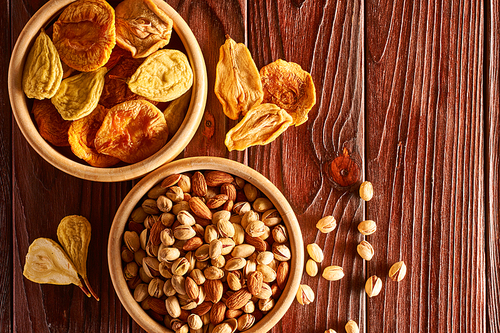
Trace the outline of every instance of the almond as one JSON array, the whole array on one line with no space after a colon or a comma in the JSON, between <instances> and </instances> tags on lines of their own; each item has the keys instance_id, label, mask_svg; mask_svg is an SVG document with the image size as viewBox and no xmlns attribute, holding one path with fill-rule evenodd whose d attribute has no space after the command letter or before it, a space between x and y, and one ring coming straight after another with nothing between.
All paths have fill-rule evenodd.
<instances>
[{"instance_id":1,"label":"almond","mask_svg":"<svg viewBox=\"0 0 500 333\"><path fill-rule=\"evenodd\" d=\"M228 196L228 200L234 201L235 200L236 200L237 193L236 189L234 185L229 183L226 183L221 186L220 191L221 194L225 194Z\"/></svg>"},{"instance_id":2,"label":"almond","mask_svg":"<svg viewBox=\"0 0 500 333\"><path fill-rule=\"evenodd\" d=\"M214 303L216 303L220 301L222 297L224 290L223 284L221 280L209 280L207 279L204 284L205 290L205 295L206 293L205 300L207 301L211 301Z\"/></svg>"},{"instance_id":3,"label":"almond","mask_svg":"<svg viewBox=\"0 0 500 333\"><path fill-rule=\"evenodd\" d=\"M150 242L155 246L160 244L161 242L160 236L161 232L165 227L160 220L157 220L153 225L151 229L150 234L149 242Z\"/></svg>"},{"instance_id":4,"label":"almond","mask_svg":"<svg viewBox=\"0 0 500 333\"><path fill-rule=\"evenodd\" d=\"M212 218L212 213L205 203L199 198L201 197L192 197L189 201L189 206L191 210L192 213L201 218L211 220Z\"/></svg>"},{"instance_id":5,"label":"almond","mask_svg":"<svg viewBox=\"0 0 500 333\"><path fill-rule=\"evenodd\" d=\"M212 306L210 313L210 320L211 324L216 325L224 321L227 307L226 306L223 302L219 301Z\"/></svg>"},{"instance_id":6,"label":"almond","mask_svg":"<svg viewBox=\"0 0 500 333\"><path fill-rule=\"evenodd\" d=\"M257 295L261 292L263 281L263 273L259 271L255 271L251 273L250 273L247 279L248 289L252 295L256 296Z\"/></svg>"},{"instance_id":7,"label":"almond","mask_svg":"<svg viewBox=\"0 0 500 333\"><path fill-rule=\"evenodd\" d=\"M189 276L185 278L185 287L186 293L189 298L194 301L196 301L198 300L199 292L199 288L195 281L190 277Z\"/></svg>"},{"instance_id":8,"label":"almond","mask_svg":"<svg viewBox=\"0 0 500 333\"><path fill-rule=\"evenodd\" d=\"M225 194L220 194L216 195L212 198L208 200L206 204L209 209L214 209L218 208L224 204L228 199L228 196Z\"/></svg>"},{"instance_id":9,"label":"almond","mask_svg":"<svg viewBox=\"0 0 500 333\"><path fill-rule=\"evenodd\" d=\"M157 313L164 316L168 314L165 303L165 301L158 298L152 297L151 297L149 301L149 305L151 309L152 310Z\"/></svg>"},{"instance_id":10,"label":"almond","mask_svg":"<svg viewBox=\"0 0 500 333\"><path fill-rule=\"evenodd\" d=\"M255 249L259 252L267 251L268 245L265 241L260 238L256 237L251 237L250 235L246 234L245 235L245 239L246 243L247 243L255 247Z\"/></svg>"},{"instance_id":11,"label":"almond","mask_svg":"<svg viewBox=\"0 0 500 333\"><path fill-rule=\"evenodd\" d=\"M162 182L161 185L162 188L167 188L171 186L176 185L181 178L181 175L179 174L168 175Z\"/></svg>"},{"instance_id":12,"label":"almond","mask_svg":"<svg viewBox=\"0 0 500 333\"><path fill-rule=\"evenodd\" d=\"M194 237L190 239L186 241L187 242L183 245L182 249L187 252L191 251L195 251L197 249L202 245L203 245L203 240L199 237Z\"/></svg>"},{"instance_id":13,"label":"almond","mask_svg":"<svg viewBox=\"0 0 500 333\"><path fill-rule=\"evenodd\" d=\"M191 181L192 185L192 191L194 196L204 197L207 193L207 184L205 178L201 172L195 172L195 173L192 177Z\"/></svg>"},{"instance_id":14,"label":"almond","mask_svg":"<svg viewBox=\"0 0 500 333\"><path fill-rule=\"evenodd\" d=\"M210 311L212 306L212 302L208 301L204 301L195 308L196 309L191 310L191 312L200 316L200 317L204 315Z\"/></svg>"},{"instance_id":15,"label":"almond","mask_svg":"<svg viewBox=\"0 0 500 333\"><path fill-rule=\"evenodd\" d=\"M278 286L282 291L285 288L289 273L290 267L290 265L288 261L284 261L286 262L281 262L279 266L278 265L276 280Z\"/></svg>"},{"instance_id":16,"label":"almond","mask_svg":"<svg viewBox=\"0 0 500 333\"><path fill-rule=\"evenodd\" d=\"M211 171L207 173L206 173L205 177L207 186L213 187L217 187L222 185L225 183L231 183L234 181L234 177L229 174L225 172L219 171Z\"/></svg>"},{"instance_id":17,"label":"almond","mask_svg":"<svg viewBox=\"0 0 500 333\"><path fill-rule=\"evenodd\" d=\"M246 289L240 289L234 293L226 299L226 304L229 309L239 309L246 305L248 301L252 298L252 294Z\"/></svg>"}]
</instances>

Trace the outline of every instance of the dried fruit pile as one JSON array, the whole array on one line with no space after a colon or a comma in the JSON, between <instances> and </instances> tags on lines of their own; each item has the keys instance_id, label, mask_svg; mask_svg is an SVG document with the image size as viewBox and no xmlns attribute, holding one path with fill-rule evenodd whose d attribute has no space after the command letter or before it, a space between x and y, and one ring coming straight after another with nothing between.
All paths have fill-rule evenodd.
<instances>
[{"instance_id":1,"label":"dried fruit pile","mask_svg":"<svg viewBox=\"0 0 500 333\"><path fill-rule=\"evenodd\" d=\"M103 0L78 0L67 6L53 25L52 40L45 30L41 31L29 53L23 71L22 86L27 98L35 98L32 111L42 137L55 146L61 147L68 146L77 157L96 167L110 167L120 162L135 163L143 160L159 151L179 128L188 108L193 77L193 73L186 55L178 50L161 48L168 44L171 39L173 20L151 0L124 0L114 8Z\"/></svg>"},{"instance_id":2,"label":"dried fruit pile","mask_svg":"<svg viewBox=\"0 0 500 333\"><path fill-rule=\"evenodd\" d=\"M243 150L254 145L264 145L273 141L291 125L299 126L307 121L309 112L316 102L314 83L310 74L302 69L300 65L279 59L261 68L259 72L247 47L241 43L237 43L226 35L226 42L220 47L220 57L217 66L215 87L214 91L223 107L223 111L229 119L238 120L242 114L243 119L232 129L227 133L225 143L229 151L234 150Z\"/></svg>"},{"instance_id":3,"label":"dried fruit pile","mask_svg":"<svg viewBox=\"0 0 500 333\"><path fill-rule=\"evenodd\" d=\"M225 332L245 331L251 327L273 308L285 287L289 275L291 254L287 230L280 215L271 202L253 185L238 177L219 171L205 171L192 174L173 174L151 189L130 216L128 226L123 236L122 256L125 278L134 298L151 317L176 332L200 331Z\"/></svg>"}]
</instances>

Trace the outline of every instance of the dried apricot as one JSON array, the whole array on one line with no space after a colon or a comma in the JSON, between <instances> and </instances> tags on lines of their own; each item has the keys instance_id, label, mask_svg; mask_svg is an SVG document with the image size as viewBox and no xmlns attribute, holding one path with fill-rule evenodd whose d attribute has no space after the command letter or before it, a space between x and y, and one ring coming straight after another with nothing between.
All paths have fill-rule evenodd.
<instances>
[{"instance_id":1,"label":"dried apricot","mask_svg":"<svg viewBox=\"0 0 500 333\"><path fill-rule=\"evenodd\" d=\"M64 120L51 102L52 101L45 99L47 100L34 100L32 111L39 130L40 135L47 141L56 146L68 146L68 130L72 122Z\"/></svg>"},{"instance_id":2,"label":"dried apricot","mask_svg":"<svg viewBox=\"0 0 500 333\"><path fill-rule=\"evenodd\" d=\"M108 111L104 106L98 105L94 111L87 116L77 120L72 123L68 130L69 142L71 149L76 156L84 160L93 167L108 167L117 164L120 160L111 156L98 153L94 145L94 139Z\"/></svg>"},{"instance_id":3,"label":"dried apricot","mask_svg":"<svg viewBox=\"0 0 500 333\"><path fill-rule=\"evenodd\" d=\"M165 118L167 124L169 129L169 135L172 137L177 132L181 125L183 121L188 110L191 96L191 89L181 96L170 103L167 108L163 111Z\"/></svg>"},{"instance_id":4,"label":"dried apricot","mask_svg":"<svg viewBox=\"0 0 500 333\"><path fill-rule=\"evenodd\" d=\"M115 22L115 14L114 10L106 1L100 0L78 0L67 6L53 26L53 36L54 44L62 60L71 67L79 71L87 72L96 70L107 62L116 43Z\"/></svg>"},{"instance_id":5,"label":"dried apricot","mask_svg":"<svg viewBox=\"0 0 500 333\"><path fill-rule=\"evenodd\" d=\"M57 92L51 99L52 102L58 111L65 120L77 120L91 113L96 108L102 92L104 84L104 76L108 70L104 67L92 72L86 72L64 79L61 84Z\"/></svg>"},{"instance_id":6,"label":"dried apricot","mask_svg":"<svg viewBox=\"0 0 500 333\"><path fill-rule=\"evenodd\" d=\"M27 97L39 99L51 98L57 91L62 80L63 74L63 68L57 51L49 37L42 29L34 44L30 50L23 71L22 83L23 89Z\"/></svg>"},{"instance_id":7,"label":"dried apricot","mask_svg":"<svg viewBox=\"0 0 500 333\"><path fill-rule=\"evenodd\" d=\"M116 157L127 163L136 163L152 155L164 146L168 138L168 128L163 113L155 106L149 102L144 100L132 100L117 105L110 110L106 116L101 127L97 133L94 141L96 149L100 153Z\"/></svg>"},{"instance_id":8,"label":"dried apricot","mask_svg":"<svg viewBox=\"0 0 500 333\"><path fill-rule=\"evenodd\" d=\"M216 79L214 91L223 107L223 111L229 119L237 120L241 114L245 115L253 106L257 106L262 102L263 96L262 85L258 70L248 49L243 43L237 43L227 35L226 42L221 46L219 60L216 71Z\"/></svg>"},{"instance_id":9,"label":"dried apricot","mask_svg":"<svg viewBox=\"0 0 500 333\"><path fill-rule=\"evenodd\" d=\"M293 123L296 127L307 121L309 112L316 102L315 87L311 75L302 69L298 64L279 59L261 68L260 72L264 93L264 103L273 103L285 110L293 117Z\"/></svg>"},{"instance_id":10,"label":"dried apricot","mask_svg":"<svg viewBox=\"0 0 500 333\"><path fill-rule=\"evenodd\" d=\"M172 19L151 0L125 0L116 7L116 24L117 44L123 48L130 51L133 57L138 58L146 57L169 43L172 31L173 23Z\"/></svg>"},{"instance_id":11,"label":"dried apricot","mask_svg":"<svg viewBox=\"0 0 500 333\"><path fill-rule=\"evenodd\" d=\"M229 151L236 150L243 150L251 146L258 145L264 145L273 141L293 123L293 119L286 111L275 105L270 103L263 103L249 110L239 123L227 133L225 143Z\"/></svg>"},{"instance_id":12,"label":"dried apricot","mask_svg":"<svg viewBox=\"0 0 500 333\"><path fill-rule=\"evenodd\" d=\"M171 49L163 49L157 51L146 58L129 80L128 85L131 91L139 95L158 102L166 102L171 101L179 97L189 90L193 83L193 73L186 55L180 51Z\"/></svg>"}]
</instances>

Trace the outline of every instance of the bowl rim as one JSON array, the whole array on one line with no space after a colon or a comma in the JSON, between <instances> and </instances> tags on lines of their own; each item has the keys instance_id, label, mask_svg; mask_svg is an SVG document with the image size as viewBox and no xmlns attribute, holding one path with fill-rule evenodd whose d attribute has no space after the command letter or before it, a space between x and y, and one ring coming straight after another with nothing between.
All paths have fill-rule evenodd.
<instances>
[{"instance_id":1,"label":"bowl rim","mask_svg":"<svg viewBox=\"0 0 500 333\"><path fill-rule=\"evenodd\" d=\"M108 239L108 266L113 286L123 306L134 320L144 329L149 332L173 332L160 325L149 316L134 299L123 276L123 269L120 251L122 244L122 237L129 217L136 205L153 186L160 183L167 176L171 174L203 170L216 170L223 171L242 178L256 187L271 200L280 213L287 228L292 255L289 275L287 283L278 301L270 312L264 316L265 320L262 320L245 332L252 333L270 330L283 317L295 298L303 274L304 258L304 248L300 226L291 206L278 188L264 176L250 167L229 159L205 156L180 159L163 166L154 171L138 182L126 196L120 205L113 220Z\"/></svg>"},{"instance_id":2,"label":"bowl rim","mask_svg":"<svg viewBox=\"0 0 500 333\"><path fill-rule=\"evenodd\" d=\"M190 104L184 120L177 132L157 153L140 162L121 167L100 168L87 165L73 160L65 156L52 147L40 134L31 117L27 105L27 99L22 88L22 75L26 56L28 52L25 52L42 27L52 20L63 8L76 0L50 0L33 15L19 35L13 49L9 65L8 76L8 87L10 102L14 117L23 135L33 149L44 159L59 170L76 177L87 180L105 182L111 182L131 180L142 176L177 157L189 143L195 134L203 118L208 92L208 82L205 61L200 47L192 31L182 17L169 5L165 2L160 0L153 0L157 6L166 12L173 21L173 27L183 43L192 68L194 77Z\"/></svg>"}]
</instances>

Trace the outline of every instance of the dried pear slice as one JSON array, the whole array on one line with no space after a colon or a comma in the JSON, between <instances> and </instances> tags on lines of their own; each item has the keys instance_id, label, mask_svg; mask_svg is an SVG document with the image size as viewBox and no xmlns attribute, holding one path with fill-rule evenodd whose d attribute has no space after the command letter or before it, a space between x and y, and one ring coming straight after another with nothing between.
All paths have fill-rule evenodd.
<instances>
[{"instance_id":1,"label":"dried pear slice","mask_svg":"<svg viewBox=\"0 0 500 333\"><path fill-rule=\"evenodd\" d=\"M262 85L258 70L248 49L243 43L237 43L227 35L226 42L221 46L219 60L216 71L216 79L214 91L223 107L223 111L227 117L234 120L238 120L240 114L245 115L251 108L260 104L263 99L263 92Z\"/></svg>"},{"instance_id":2,"label":"dried pear slice","mask_svg":"<svg viewBox=\"0 0 500 333\"><path fill-rule=\"evenodd\" d=\"M108 111L105 107L99 104L92 113L82 118L72 122L67 133L68 139L72 152L78 157L82 159L92 166L97 167L110 167L120 162L120 160L111 156L98 153L94 145L94 139L97 132L101 126L104 119Z\"/></svg>"},{"instance_id":3,"label":"dried pear slice","mask_svg":"<svg viewBox=\"0 0 500 333\"><path fill-rule=\"evenodd\" d=\"M34 100L32 110L40 135L46 140L52 144L59 147L67 146L69 145L68 138L68 130L73 122L64 120L53 105L50 100L44 99L46 100Z\"/></svg>"},{"instance_id":4,"label":"dried pear slice","mask_svg":"<svg viewBox=\"0 0 500 333\"><path fill-rule=\"evenodd\" d=\"M107 62L116 43L115 20L115 14L114 10L106 1L100 0L78 0L67 6L53 26L53 34L54 44L62 60L71 67L79 71L88 72L93 71L101 67Z\"/></svg>"},{"instance_id":5,"label":"dried pear slice","mask_svg":"<svg viewBox=\"0 0 500 333\"><path fill-rule=\"evenodd\" d=\"M172 31L173 24L173 20L151 0L124 0L116 8L116 32L117 44L123 48L130 51L134 58L139 58L146 57L169 43Z\"/></svg>"},{"instance_id":6,"label":"dried pear slice","mask_svg":"<svg viewBox=\"0 0 500 333\"><path fill-rule=\"evenodd\" d=\"M107 71L106 67L101 67L95 71L86 73L81 73L63 80L56 94L51 100L64 120L76 120L84 117L92 112L96 108L104 86L104 77Z\"/></svg>"},{"instance_id":7,"label":"dried pear slice","mask_svg":"<svg viewBox=\"0 0 500 333\"><path fill-rule=\"evenodd\" d=\"M82 284L78 276L77 270L71 260L58 243L48 238L38 238L33 241L29 248L26 258L23 274L27 279L36 283L62 285L74 284L78 286L89 296Z\"/></svg>"},{"instance_id":8,"label":"dried pear slice","mask_svg":"<svg viewBox=\"0 0 500 333\"><path fill-rule=\"evenodd\" d=\"M28 55L23 71L22 84L24 92L28 98L43 99L52 97L58 89L63 77L63 68L57 51L54 45L46 33L42 29Z\"/></svg>"},{"instance_id":9,"label":"dried pear slice","mask_svg":"<svg viewBox=\"0 0 500 333\"><path fill-rule=\"evenodd\" d=\"M89 221L85 217L76 215L71 215L63 218L59 224L57 231L57 236L59 241L74 264L77 271L82 277L87 287L96 300L100 300L99 299L91 287L88 280L86 267L88 250L91 236L91 226Z\"/></svg>"},{"instance_id":10,"label":"dried pear slice","mask_svg":"<svg viewBox=\"0 0 500 333\"><path fill-rule=\"evenodd\" d=\"M264 103L272 103L287 111L293 118L295 126L299 126L308 120L308 113L316 102L316 97L314 84L311 75L302 69L298 64L279 59L274 62L265 66L260 70L260 74L264 91Z\"/></svg>"},{"instance_id":11,"label":"dried pear slice","mask_svg":"<svg viewBox=\"0 0 500 333\"><path fill-rule=\"evenodd\" d=\"M131 91L139 95L158 102L166 102L171 101L179 97L189 90L193 83L193 73L186 55L180 51L171 49L162 49L150 55L138 68L129 80L128 85Z\"/></svg>"},{"instance_id":12,"label":"dried pear slice","mask_svg":"<svg viewBox=\"0 0 500 333\"><path fill-rule=\"evenodd\" d=\"M239 123L227 133L225 143L229 151L236 150L243 150L251 146L258 145L264 145L273 141L293 123L293 118L284 110L274 104L264 103L250 109Z\"/></svg>"},{"instance_id":13,"label":"dried pear slice","mask_svg":"<svg viewBox=\"0 0 500 333\"><path fill-rule=\"evenodd\" d=\"M170 138L177 132L181 125L184 119L186 114L189 107L191 96L191 89L180 97L171 102L163 112L169 131Z\"/></svg>"},{"instance_id":14,"label":"dried pear slice","mask_svg":"<svg viewBox=\"0 0 500 333\"><path fill-rule=\"evenodd\" d=\"M127 163L135 163L141 161L154 154L164 146L168 139L168 128L163 113L155 106L149 102L144 100L135 100L122 103L112 108L107 114L100 129L97 132L94 142L96 148L99 153L113 156Z\"/></svg>"}]
</instances>

